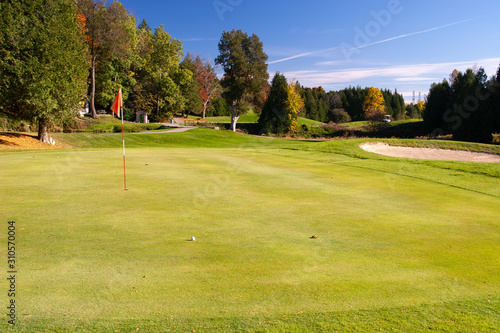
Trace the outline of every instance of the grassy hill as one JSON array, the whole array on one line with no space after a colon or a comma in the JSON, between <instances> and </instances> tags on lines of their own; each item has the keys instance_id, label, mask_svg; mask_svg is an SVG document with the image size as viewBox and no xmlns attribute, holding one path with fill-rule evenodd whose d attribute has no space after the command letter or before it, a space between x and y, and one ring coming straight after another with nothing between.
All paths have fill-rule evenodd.
<instances>
[{"instance_id":1,"label":"grassy hill","mask_svg":"<svg viewBox=\"0 0 500 333\"><path fill-rule=\"evenodd\" d=\"M359 146L365 139L324 142L260 138L222 130L197 129L182 133L126 134L128 191L123 190L121 134L60 133L53 136L75 147L67 150L1 153L0 212L5 221L16 220L19 270L18 323L14 329L1 322L1 331L25 332L120 331L274 332L333 331L451 332L468 331L493 332L500 326L500 253L497 248L500 243L500 164L424 161L384 157L363 151ZM487 149L487 145L450 144L463 149ZM6 241L7 224L0 235ZM5 292L1 299L4 305L9 301ZM0 253L6 257L6 243ZM1 288L8 290L5 278Z\"/></svg>"}]
</instances>

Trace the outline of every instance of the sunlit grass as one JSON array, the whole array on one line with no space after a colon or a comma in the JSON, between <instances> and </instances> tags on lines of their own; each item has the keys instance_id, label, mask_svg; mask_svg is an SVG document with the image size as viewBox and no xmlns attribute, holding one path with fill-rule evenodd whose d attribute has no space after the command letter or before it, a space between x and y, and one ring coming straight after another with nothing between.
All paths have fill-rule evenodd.
<instances>
[{"instance_id":1,"label":"sunlit grass","mask_svg":"<svg viewBox=\"0 0 500 333\"><path fill-rule=\"evenodd\" d=\"M1 214L6 220L16 220L18 228L19 278L19 331L101 331L109 329L131 331L191 330L202 331L369 331L381 328L400 332L428 330L493 332L499 321L498 308L500 284L499 166L488 164L404 160L373 155L358 148L360 140L315 143L276 139L256 138L226 131L198 129L182 133L127 135L127 191L123 190L121 135L60 134L60 139L84 148L64 151L0 153L0 178ZM1 288L7 289L7 281L0 283ZM5 239L6 227L0 234Z\"/></svg>"}]
</instances>

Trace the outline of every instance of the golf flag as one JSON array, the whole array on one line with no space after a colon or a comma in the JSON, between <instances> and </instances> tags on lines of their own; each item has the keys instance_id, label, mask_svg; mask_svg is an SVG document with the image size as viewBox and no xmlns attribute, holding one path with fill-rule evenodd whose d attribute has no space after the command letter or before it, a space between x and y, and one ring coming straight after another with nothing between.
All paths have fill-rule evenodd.
<instances>
[{"instance_id":1,"label":"golf flag","mask_svg":"<svg viewBox=\"0 0 500 333\"><path fill-rule=\"evenodd\" d=\"M124 127L123 112L121 112L123 107L122 96L122 89L120 88L117 95L115 100L111 108L111 111L115 113L119 118L121 113L122 131L123 153L124 178L124 189L127 190L126 179L126 170L125 149Z\"/></svg>"},{"instance_id":2,"label":"golf flag","mask_svg":"<svg viewBox=\"0 0 500 333\"><path fill-rule=\"evenodd\" d=\"M116 117L120 117L120 111L123 106L122 97L122 89L120 88L117 95L115 100L113 104L112 103L111 111L115 113L118 116Z\"/></svg>"}]
</instances>

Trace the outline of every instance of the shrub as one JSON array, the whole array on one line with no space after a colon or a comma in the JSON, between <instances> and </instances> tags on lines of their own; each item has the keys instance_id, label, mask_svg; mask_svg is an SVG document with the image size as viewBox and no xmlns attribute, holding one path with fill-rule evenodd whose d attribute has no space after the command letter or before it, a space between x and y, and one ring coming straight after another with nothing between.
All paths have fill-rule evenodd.
<instances>
[{"instance_id":1,"label":"shrub","mask_svg":"<svg viewBox=\"0 0 500 333\"><path fill-rule=\"evenodd\" d=\"M346 130L346 126L341 124L337 124L337 123L331 121L326 125L322 126L325 130L329 130L333 132L344 131Z\"/></svg>"},{"instance_id":2,"label":"shrub","mask_svg":"<svg viewBox=\"0 0 500 333\"><path fill-rule=\"evenodd\" d=\"M343 123L350 122L351 120L351 118L347 112L343 109L341 109L337 108L330 111L329 117L333 123Z\"/></svg>"}]
</instances>

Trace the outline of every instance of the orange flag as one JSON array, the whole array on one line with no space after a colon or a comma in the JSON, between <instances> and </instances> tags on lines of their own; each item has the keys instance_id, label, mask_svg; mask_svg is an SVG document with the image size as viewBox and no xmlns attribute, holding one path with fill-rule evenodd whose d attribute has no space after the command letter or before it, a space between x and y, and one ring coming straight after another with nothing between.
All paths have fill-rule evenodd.
<instances>
[{"instance_id":1,"label":"orange flag","mask_svg":"<svg viewBox=\"0 0 500 333\"><path fill-rule=\"evenodd\" d=\"M120 88L115 100L112 106L111 107L111 111L115 113L118 116L116 117L120 117L120 111L123 106L122 97L122 89Z\"/></svg>"}]
</instances>

